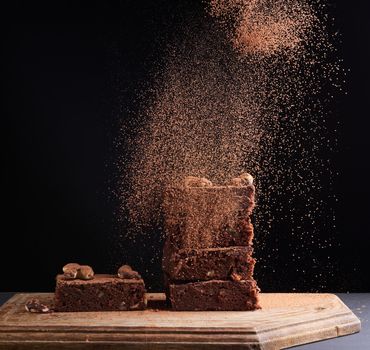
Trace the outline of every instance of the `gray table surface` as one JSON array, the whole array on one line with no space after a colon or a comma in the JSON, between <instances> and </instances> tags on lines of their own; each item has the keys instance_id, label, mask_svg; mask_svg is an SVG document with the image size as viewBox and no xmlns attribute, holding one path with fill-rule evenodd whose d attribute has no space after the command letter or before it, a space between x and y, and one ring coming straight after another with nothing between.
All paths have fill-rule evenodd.
<instances>
[{"instance_id":1,"label":"gray table surface","mask_svg":"<svg viewBox=\"0 0 370 350\"><path fill-rule=\"evenodd\" d=\"M312 343L296 347L289 349L306 350L370 350L370 293L352 293L348 294L337 294L342 300L357 316L361 320L362 326L361 332L353 335L336 338L314 343ZM0 293L0 305L1 305L16 293Z\"/></svg>"}]
</instances>

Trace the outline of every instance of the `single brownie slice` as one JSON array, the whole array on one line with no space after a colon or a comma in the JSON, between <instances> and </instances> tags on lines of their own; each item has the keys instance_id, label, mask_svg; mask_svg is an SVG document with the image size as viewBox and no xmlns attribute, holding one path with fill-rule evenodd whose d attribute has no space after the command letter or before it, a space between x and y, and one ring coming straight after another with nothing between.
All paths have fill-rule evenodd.
<instances>
[{"instance_id":1,"label":"single brownie slice","mask_svg":"<svg viewBox=\"0 0 370 350\"><path fill-rule=\"evenodd\" d=\"M233 186L189 187L171 187L167 188L164 194L163 206L164 218L164 228L167 236L171 239L178 249L195 248L204 248L246 245L250 244L253 237L253 228L249 218L254 206L254 197L255 189L253 185L239 187Z\"/></svg>"},{"instance_id":2,"label":"single brownie slice","mask_svg":"<svg viewBox=\"0 0 370 350\"><path fill-rule=\"evenodd\" d=\"M122 279L113 275L97 274L92 280L67 279L62 275L58 275L56 279L55 302L55 310L62 312L87 311L91 311L140 310L145 309L146 305L145 294L145 287L142 279Z\"/></svg>"},{"instance_id":3,"label":"single brownie slice","mask_svg":"<svg viewBox=\"0 0 370 350\"><path fill-rule=\"evenodd\" d=\"M203 227L193 228L191 222L190 223L191 217L184 218L172 219L166 218L164 221L164 230L167 238L177 249L198 248L211 248L235 246L248 246L253 244L254 232L253 225L249 216L235 216L232 220L229 218L225 218L222 221L222 214L217 214L218 217L213 216L214 220L218 225L206 222ZM199 225L199 217L193 220L198 223L195 226ZM211 216L206 220L211 220L213 214L208 214Z\"/></svg>"},{"instance_id":4,"label":"single brownie slice","mask_svg":"<svg viewBox=\"0 0 370 350\"><path fill-rule=\"evenodd\" d=\"M255 263L255 259L251 257L253 251L253 247L227 247L225 248L191 249L174 250L168 258L164 257L163 262L163 269L171 281L189 281L210 280L214 279L219 280L225 280L229 279L238 281L252 278Z\"/></svg>"},{"instance_id":5,"label":"single brownie slice","mask_svg":"<svg viewBox=\"0 0 370 350\"><path fill-rule=\"evenodd\" d=\"M258 297L259 289L255 281L251 278L250 280L232 281L214 280L210 281L181 284L172 284L169 286L170 292L170 300L173 309L179 311L204 311L208 310L231 311L246 311L259 309Z\"/></svg>"}]
</instances>

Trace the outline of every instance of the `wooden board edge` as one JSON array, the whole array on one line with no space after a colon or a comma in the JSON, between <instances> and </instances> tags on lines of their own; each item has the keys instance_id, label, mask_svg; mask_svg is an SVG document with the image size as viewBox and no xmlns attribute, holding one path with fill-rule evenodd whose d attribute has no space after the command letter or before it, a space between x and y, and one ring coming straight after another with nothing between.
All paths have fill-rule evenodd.
<instances>
[{"instance_id":1,"label":"wooden board edge","mask_svg":"<svg viewBox=\"0 0 370 350\"><path fill-rule=\"evenodd\" d=\"M94 344L98 349L100 345L115 344L120 349L131 349L131 347L124 347L128 344L135 345L140 349L144 349L148 348L153 349L161 348L166 349L183 349L184 344L190 347L188 348L207 349L211 348L213 349L224 348L221 346L230 346L234 349L262 349L257 334L240 334L236 333L232 334L220 332L216 333L201 332L195 333L190 330L186 332L165 332L149 333L144 331L139 333L131 333L119 332L107 334L103 332L91 332L86 333L64 332L23 332L19 331L12 333L0 333L0 349L2 344L13 344L24 345L27 338L27 344L48 344L53 350L55 345L64 344Z\"/></svg>"},{"instance_id":2,"label":"wooden board edge","mask_svg":"<svg viewBox=\"0 0 370 350\"><path fill-rule=\"evenodd\" d=\"M340 303L344 311L344 312L330 317L312 321L311 323L313 327L309 329L309 323L292 325L289 325L289 334L280 334L281 329L276 329L264 332L257 330L259 341L263 350L289 349L288 348L301 345L320 341L354 334L361 331L361 321L344 303L339 297L333 294L330 294L336 302Z\"/></svg>"}]
</instances>

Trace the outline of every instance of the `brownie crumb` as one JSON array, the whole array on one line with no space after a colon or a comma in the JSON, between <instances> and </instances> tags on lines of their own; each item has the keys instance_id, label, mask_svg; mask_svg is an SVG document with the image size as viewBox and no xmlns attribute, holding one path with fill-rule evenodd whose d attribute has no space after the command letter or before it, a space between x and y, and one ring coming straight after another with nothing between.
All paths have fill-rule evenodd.
<instances>
[{"instance_id":1,"label":"brownie crumb","mask_svg":"<svg viewBox=\"0 0 370 350\"><path fill-rule=\"evenodd\" d=\"M53 311L51 307L42 303L41 303L39 299L31 299L26 302L25 307L26 311L33 313L49 313Z\"/></svg>"}]
</instances>

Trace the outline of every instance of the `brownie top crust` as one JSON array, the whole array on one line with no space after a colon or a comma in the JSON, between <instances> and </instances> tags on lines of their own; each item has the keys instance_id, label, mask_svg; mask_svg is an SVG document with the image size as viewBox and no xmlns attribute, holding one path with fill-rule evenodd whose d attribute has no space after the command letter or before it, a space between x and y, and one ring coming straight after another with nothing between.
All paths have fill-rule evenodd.
<instances>
[{"instance_id":1,"label":"brownie top crust","mask_svg":"<svg viewBox=\"0 0 370 350\"><path fill-rule=\"evenodd\" d=\"M213 253L224 253L227 255L232 255L236 253L241 252L248 254L252 254L253 252L253 247L249 246L233 246L231 247L223 247L201 248L185 248L177 250L176 253L180 255L182 254L189 255L196 253L200 255L205 255L208 253L212 254Z\"/></svg>"},{"instance_id":2,"label":"brownie top crust","mask_svg":"<svg viewBox=\"0 0 370 350\"><path fill-rule=\"evenodd\" d=\"M170 186L167 187L164 193L164 204L166 207L166 204L171 205L185 197L189 197L190 199L204 197L213 199L222 196L220 199L227 197L228 200L233 199L234 201L237 199L242 199L244 202L246 198L250 201L254 201L255 189L255 185L250 185L246 186L222 186L200 187L192 187ZM249 204L247 202L245 206Z\"/></svg>"},{"instance_id":3,"label":"brownie top crust","mask_svg":"<svg viewBox=\"0 0 370 350\"><path fill-rule=\"evenodd\" d=\"M72 279L74 280L67 279L63 276L65 275L59 274L61 275L57 275L56 280L58 284L79 285L85 285L111 283L121 283L123 282L129 284L144 284L144 283L143 279L122 279L115 275L105 274L95 274L94 279L86 280Z\"/></svg>"}]
</instances>

